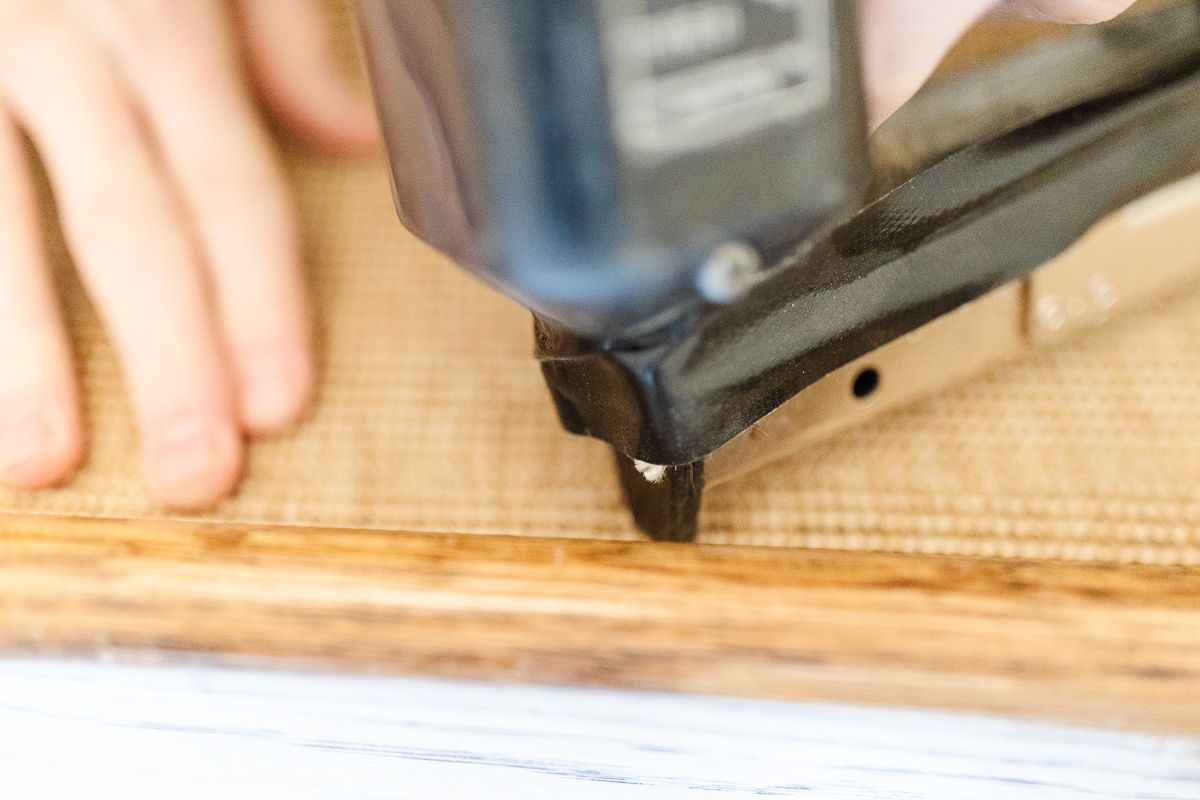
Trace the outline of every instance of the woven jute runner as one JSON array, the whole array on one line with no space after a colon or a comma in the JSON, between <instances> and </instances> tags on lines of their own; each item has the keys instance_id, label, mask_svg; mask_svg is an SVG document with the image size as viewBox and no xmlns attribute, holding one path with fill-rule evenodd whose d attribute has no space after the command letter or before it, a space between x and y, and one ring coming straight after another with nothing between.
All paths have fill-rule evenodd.
<instances>
[{"instance_id":1,"label":"woven jute runner","mask_svg":"<svg viewBox=\"0 0 1200 800\"><path fill-rule=\"evenodd\" d=\"M605 446L561 432L531 354L531 324L526 312L475 283L403 230L392 211L383 165L322 162L301 154L290 161L306 224L306 247L319 316L323 384L312 416L293 436L254 445L240 493L201 518L214 520L450 532L617 538L637 536L622 505ZM940 396L854 429L711 493L704 511L704 541L760 545L1120 562L1200 564L1200 296L1186 295L1073 342L1013 362ZM114 517L163 517L144 495L137 473L134 434L118 363L59 250L64 295L80 361L90 438L88 463L68 487L36 495L0 491L0 508L27 512Z\"/></svg>"},{"instance_id":2,"label":"woven jute runner","mask_svg":"<svg viewBox=\"0 0 1200 800\"><path fill-rule=\"evenodd\" d=\"M404 231L392 211L385 169L381 163L334 163L295 153L288 160L304 217L308 263L319 316L322 380L319 400L309 420L290 437L253 445L240 493L200 518L209 520L425 531L624 539L638 536L625 512L604 445L562 433L531 355L531 323L526 312L476 284ZM738 544L1121 563L1200 564L1200 297L1192 292L1078 340L1003 366L954 390L825 441L754 475L712 491L705 505L702 541ZM0 490L0 511L111 517L165 517L144 495L137 473L134 433L117 361L60 248L56 247L60 281L79 358L90 435L87 462L72 484L36 495Z\"/></svg>"}]
</instances>

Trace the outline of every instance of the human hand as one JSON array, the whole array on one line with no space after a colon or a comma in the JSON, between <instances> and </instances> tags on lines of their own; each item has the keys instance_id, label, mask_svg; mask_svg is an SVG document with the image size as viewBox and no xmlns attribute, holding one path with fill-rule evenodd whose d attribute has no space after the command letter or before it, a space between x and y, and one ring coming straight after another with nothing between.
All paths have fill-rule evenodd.
<instances>
[{"instance_id":1,"label":"human hand","mask_svg":"<svg viewBox=\"0 0 1200 800\"><path fill-rule=\"evenodd\" d=\"M985 14L998 13L1067 23L1094 23L1110 19L1133 5L1133 0L971 0L861 0L864 35L864 61L868 99L868 114L872 127L877 126L908 100L927 79L955 42Z\"/></svg>"},{"instance_id":2,"label":"human hand","mask_svg":"<svg viewBox=\"0 0 1200 800\"><path fill-rule=\"evenodd\" d=\"M338 70L320 0L0 0L0 484L33 490L68 479L82 457L84 442L71 354L47 269L40 220L21 133L27 134L47 170L66 241L88 292L118 352L138 423L143 476L153 498L169 506L189 508L209 504L230 491L240 475L244 439L289 427L303 412L314 386L307 303L288 188L251 92L251 82L283 121L310 139L339 150L360 150L373 144L375 126L368 102Z\"/></svg>"}]
</instances>

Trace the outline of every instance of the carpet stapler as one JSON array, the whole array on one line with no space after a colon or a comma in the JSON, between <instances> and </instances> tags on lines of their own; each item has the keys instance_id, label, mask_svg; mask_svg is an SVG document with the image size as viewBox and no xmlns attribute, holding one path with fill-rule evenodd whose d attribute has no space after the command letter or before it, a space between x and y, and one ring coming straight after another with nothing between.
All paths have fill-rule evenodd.
<instances>
[{"instance_id":1,"label":"carpet stapler","mask_svg":"<svg viewBox=\"0 0 1200 800\"><path fill-rule=\"evenodd\" d=\"M565 428L611 444L631 509L643 531L660 540L691 540L697 531L703 489L762 465L818 435L948 384L1033 345L1055 341L1200 275L1200 121L1200 6L1193 0L1159 3L1103 26L1078 28L930 85L871 136L865 126L855 4L847 0L358 0L360 30L391 164L396 205L407 228L534 313L537 357Z\"/></svg>"}]
</instances>

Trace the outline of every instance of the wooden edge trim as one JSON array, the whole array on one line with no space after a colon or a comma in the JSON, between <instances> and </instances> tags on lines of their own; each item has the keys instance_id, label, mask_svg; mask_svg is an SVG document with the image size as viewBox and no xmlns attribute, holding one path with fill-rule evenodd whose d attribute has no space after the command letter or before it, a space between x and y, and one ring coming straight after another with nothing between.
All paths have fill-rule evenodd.
<instances>
[{"instance_id":1,"label":"wooden edge trim","mask_svg":"<svg viewBox=\"0 0 1200 800\"><path fill-rule=\"evenodd\" d=\"M540 683L614 686L779 698L963 709L1167 732L1200 732L1200 570L841 553L778 549L238 525L0 515L0 655L202 657L222 663L265 657L313 667Z\"/></svg>"}]
</instances>

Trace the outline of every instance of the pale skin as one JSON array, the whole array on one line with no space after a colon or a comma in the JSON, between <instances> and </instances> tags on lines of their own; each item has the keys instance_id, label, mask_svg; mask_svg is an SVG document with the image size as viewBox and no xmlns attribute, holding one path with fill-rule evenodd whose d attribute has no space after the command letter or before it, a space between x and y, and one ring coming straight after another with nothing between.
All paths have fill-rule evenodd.
<instances>
[{"instance_id":1,"label":"pale skin","mask_svg":"<svg viewBox=\"0 0 1200 800\"><path fill-rule=\"evenodd\" d=\"M295 216L263 114L317 146L345 153L369 152L375 145L375 123L363 91L337 68L320 0L0 0L0 484L22 489L46 488L70 480L86 447L72 356L48 272L37 202L27 165L25 136L45 164L64 233L77 269L120 357L139 432L141 467L148 493L164 506L189 510L209 505L235 489L248 440L286 431L302 417L313 396L315 379L307 292L303 284ZM1126 0L881 0L861 0L870 118L876 125L912 95L963 32L986 13L1009 13L1077 23L1106 21L1132 4Z\"/></svg>"}]
</instances>

